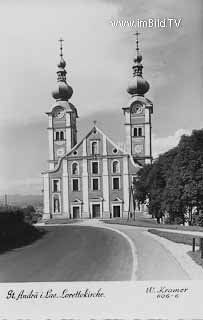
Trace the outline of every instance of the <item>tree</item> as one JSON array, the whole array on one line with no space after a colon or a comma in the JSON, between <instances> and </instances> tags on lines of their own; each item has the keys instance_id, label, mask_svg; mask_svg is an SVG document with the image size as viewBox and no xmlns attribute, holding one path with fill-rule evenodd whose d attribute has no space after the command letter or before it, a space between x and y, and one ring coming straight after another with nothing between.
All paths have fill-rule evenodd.
<instances>
[{"instance_id":1,"label":"tree","mask_svg":"<svg viewBox=\"0 0 203 320\"><path fill-rule=\"evenodd\" d=\"M139 171L138 176L139 180L136 184L137 196L142 203L148 193L150 196L150 202L149 209L152 216L159 218L167 211L169 215L171 222L178 221L184 224L186 214L189 214L190 224L193 220L192 213L195 207L199 213L203 208L203 130L194 130L191 136L182 136L178 146L159 156L157 160L150 166L145 166Z\"/></svg>"}]
</instances>

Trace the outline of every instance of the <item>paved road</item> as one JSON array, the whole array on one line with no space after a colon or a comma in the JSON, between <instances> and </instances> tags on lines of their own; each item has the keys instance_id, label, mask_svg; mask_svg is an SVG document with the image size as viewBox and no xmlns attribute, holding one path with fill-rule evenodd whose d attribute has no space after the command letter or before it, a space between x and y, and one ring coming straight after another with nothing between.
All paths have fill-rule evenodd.
<instances>
[{"instance_id":1,"label":"paved road","mask_svg":"<svg viewBox=\"0 0 203 320\"><path fill-rule=\"evenodd\" d=\"M189 279L188 275L170 252L161 243L150 236L144 228L138 228L129 226L115 225L107 225L97 222L88 221L79 225L56 226L46 227L47 233L43 238L31 245L8 252L4 254L0 255L0 282L6 282L10 281L14 282L23 281L27 282L42 281L107 281L130 280L132 275L132 269L136 266L133 279L140 280L185 280ZM110 228L118 230L126 235L134 246L134 257L129 241L122 235L114 231L108 229L104 229L104 227Z\"/></svg>"},{"instance_id":2,"label":"paved road","mask_svg":"<svg viewBox=\"0 0 203 320\"><path fill-rule=\"evenodd\" d=\"M172 254L157 240L153 239L153 237L148 233L146 228L142 228L122 225L112 225L111 223L111 228L119 230L125 233L133 242L135 246L137 261L136 280L189 280L189 276Z\"/></svg>"},{"instance_id":3,"label":"paved road","mask_svg":"<svg viewBox=\"0 0 203 320\"><path fill-rule=\"evenodd\" d=\"M70 226L46 227L47 234L41 239L31 245L16 249L0 255L0 282L10 282L59 281L84 281L127 280L131 279L133 260L132 251L127 240L121 235L110 230L85 226L86 227L69 225Z\"/></svg>"}]
</instances>

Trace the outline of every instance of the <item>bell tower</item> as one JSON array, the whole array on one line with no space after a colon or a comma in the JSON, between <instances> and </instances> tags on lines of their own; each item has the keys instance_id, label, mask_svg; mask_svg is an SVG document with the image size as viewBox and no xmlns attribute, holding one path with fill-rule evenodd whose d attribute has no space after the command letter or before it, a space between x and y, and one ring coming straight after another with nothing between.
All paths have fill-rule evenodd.
<instances>
[{"instance_id":1,"label":"bell tower","mask_svg":"<svg viewBox=\"0 0 203 320\"><path fill-rule=\"evenodd\" d=\"M77 142L77 132L76 121L78 117L77 111L76 107L68 100L72 97L73 91L72 87L67 83L66 78L66 63L63 57L63 47L62 45L63 39L60 39L60 60L58 65L57 74L57 85L56 89L52 91L52 96L55 100L55 104L51 107L51 111L46 113L48 116L49 123L48 128L49 152L49 170L55 169L54 168L60 158L66 153L72 149Z\"/></svg>"},{"instance_id":2,"label":"bell tower","mask_svg":"<svg viewBox=\"0 0 203 320\"><path fill-rule=\"evenodd\" d=\"M134 58L133 73L133 77L128 85L127 91L131 96L127 106L123 108L124 113L125 125L125 148L127 153L131 154L134 160L138 162L142 165L152 162L151 131L151 115L153 112L153 104L149 99L145 97L145 93L147 93L150 87L148 82L143 78L143 73L142 56L139 49L139 42L138 37L140 33L136 32L136 57Z\"/></svg>"}]
</instances>

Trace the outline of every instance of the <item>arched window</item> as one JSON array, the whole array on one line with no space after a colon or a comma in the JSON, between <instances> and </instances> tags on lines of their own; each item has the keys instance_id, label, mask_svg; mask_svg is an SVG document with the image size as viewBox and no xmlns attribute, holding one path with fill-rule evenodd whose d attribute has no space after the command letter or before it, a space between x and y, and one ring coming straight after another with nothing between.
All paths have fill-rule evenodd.
<instances>
[{"instance_id":1,"label":"arched window","mask_svg":"<svg viewBox=\"0 0 203 320\"><path fill-rule=\"evenodd\" d=\"M94 155L98 153L97 146L97 142L95 141L93 141L91 147L92 151L91 149L92 152L90 152Z\"/></svg>"},{"instance_id":2,"label":"arched window","mask_svg":"<svg viewBox=\"0 0 203 320\"><path fill-rule=\"evenodd\" d=\"M138 129L136 128L134 128L134 135L133 133L134 137L136 137L138 136Z\"/></svg>"},{"instance_id":3,"label":"arched window","mask_svg":"<svg viewBox=\"0 0 203 320\"><path fill-rule=\"evenodd\" d=\"M79 166L77 162L74 162L72 165L72 174L74 175L78 175L79 173Z\"/></svg>"},{"instance_id":4,"label":"arched window","mask_svg":"<svg viewBox=\"0 0 203 320\"><path fill-rule=\"evenodd\" d=\"M60 135L59 131L56 131L56 139L57 141L60 140Z\"/></svg>"},{"instance_id":5,"label":"arched window","mask_svg":"<svg viewBox=\"0 0 203 320\"><path fill-rule=\"evenodd\" d=\"M141 136L142 136L142 128L139 128L138 131L138 135Z\"/></svg>"},{"instance_id":6,"label":"arched window","mask_svg":"<svg viewBox=\"0 0 203 320\"><path fill-rule=\"evenodd\" d=\"M62 130L60 133L60 140L64 140L64 132Z\"/></svg>"},{"instance_id":7,"label":"arched window","mask_svg":"<svg viewBox=\"0 0 203 320\"><path fill-rule=\"evenodd\" d=\"M120 165L119 161L115 160L114 162L113 160L112 167L112 172L115 173L119 173L120 171Z\"/></svg>"}]
</instances>

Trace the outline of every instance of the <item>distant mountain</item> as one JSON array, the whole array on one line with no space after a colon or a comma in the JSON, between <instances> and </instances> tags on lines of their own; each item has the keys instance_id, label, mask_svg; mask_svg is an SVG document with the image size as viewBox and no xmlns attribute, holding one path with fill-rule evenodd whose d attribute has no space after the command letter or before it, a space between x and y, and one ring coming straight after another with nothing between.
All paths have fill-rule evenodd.
<instances>
[{"instance_id":1,"label":"distant mountain","mask_svg":"<svg viewBox=\"0 0 203 320\"><path fill-rule=\"evenodd\" d=\"M13 195L7 195L7 203L8 205L24 207L30 205L34 206L36 208L42 208L43 206L43 196L41 195L23 195L15 194ZM0 199L0 205L5 205L6 200L5 198L5 194L3 197L1 194Z\"/></svg>"}]
</instances>

